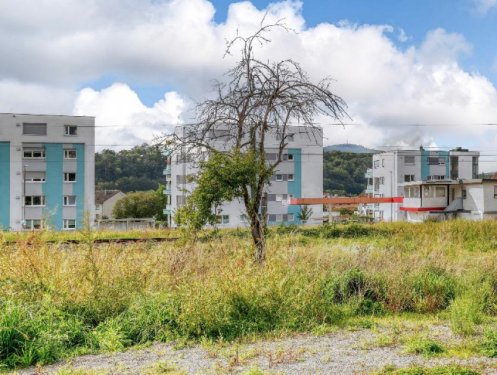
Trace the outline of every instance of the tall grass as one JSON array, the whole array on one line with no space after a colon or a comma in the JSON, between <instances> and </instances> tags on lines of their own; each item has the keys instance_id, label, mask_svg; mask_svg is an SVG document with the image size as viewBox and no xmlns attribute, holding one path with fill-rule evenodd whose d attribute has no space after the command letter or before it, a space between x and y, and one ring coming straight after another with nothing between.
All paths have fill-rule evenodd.
<instances>
[{"instance_id":1,"label":"tall grass","mask_svg":"<svg viewBox=\"0 0 497 375\"><path fill-rule=\"evenodd\" d=\"M152 341L217 339L230 340L248 334L269 332L275 330L308 331L319 326L342 324L352 317L416 312L430 314L447 311L453 326L470 335L473 326L463 324L468 310L473 316L472 325L497 312L497 260L495 256L497 245L497 222L451 222L416 225L399 224L334 226L315 228L274 228L268 237L268 260L264 266L254 265L250 238L244 230L213 233L195 244L93 244L91 234L81 234L84 241L77 245L47 244L40 235L20 236L16 244L0 243L0 365L10 368L38 363L49 363L74 352L120 350L131 345Z\"/></svg>"}]
</instances>

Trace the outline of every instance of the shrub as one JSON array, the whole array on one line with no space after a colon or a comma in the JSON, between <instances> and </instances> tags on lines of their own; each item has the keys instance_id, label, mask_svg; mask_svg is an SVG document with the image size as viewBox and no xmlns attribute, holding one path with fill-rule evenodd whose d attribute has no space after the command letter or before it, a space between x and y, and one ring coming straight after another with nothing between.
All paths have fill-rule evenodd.
<instances>
[{"instance_id":1,"label":"shrub","mask_svg":"<svg viewBox=\"0 0 497 375\"><path fill-rule=\"evenodd\" d=\"M484 337L482 343L482 350L481 348L482 353L488 357L492 358L496 358L497 356L497 331L493 330L486 330L484 333Z\"/></svg>"},{"instance_id":2,"label":"shrub","mask_svg":"<svg viewBox=\"0 0 497 375\"><path fill-rule=\"evenodd\" d=\"M0 306L0 363L5 363L8 367L26 366L34 364L47 364L60 358L72 348L90 343L89 332L78 317L69 315L57 309L48 302L35 306L24 305L9 301L1 301Z\"/></svg>"},{"instance_id":3,"label":"shrub","mask_svg":"<svg viewBox=\"0 0 497 375\"><path fill-rule=\"evenodd\" d=\"M480 324L482 320L482 307L481 303L477 297L468 295L454 299L450 307L450 315L451 329L456 333L464 335L474 334L475 329L475 325Z\"/></svg>"},{"instance_id":4,"label":"shrub","mask_svg":"<svg viewBox=\"0 0 497 375\"><path fill-rule=\"evenodd\" d=\"M414 295L415 310L418 312L422 312L433 313L448 307L455 295L455 284L453 279L445 271L445 270L433 267L428 267L427 269L415 274L412 283Z\"/></svg>"},{"instance_id":5,"label":"shrub","mask_svg":"<svg viewBox=\"0 0 497 375\"><path fill-rule=\"evenodd\" d=\"M406 344L406 352L411 353L418 354L426 356L432 356L444 352L443 347L439 344L429 339L425 338L416 338Z\"/></svg>"}]
</instances>

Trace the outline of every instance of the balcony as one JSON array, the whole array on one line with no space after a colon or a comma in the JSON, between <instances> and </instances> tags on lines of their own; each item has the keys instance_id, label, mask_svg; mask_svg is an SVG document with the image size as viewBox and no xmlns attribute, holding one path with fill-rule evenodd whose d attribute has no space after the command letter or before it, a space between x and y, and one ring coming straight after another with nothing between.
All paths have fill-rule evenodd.
<instances>
[{"instance_id":1,"label":"balcony","mask_svg":"<svg viewBox=\"0 0 497 375\"><path fill-rule=\"evenodd\" d=\"M374 194L374 186L372 185L367 185L367 187L365 191L366 194Z\"/></svg>"},{"instance_id":2,"label":"balcony","mask_svg":"<svg viewBox=\"0 0 497 375\"><path fill-rule=\"evenodd\" d=\"M168 167L164 168L163 173L163 175L171 175L171 166L166 166Z\"/></svg>"},{"instance_id":3,"label":"balcony","mask_svg":"<svg viewBox=\"0 0 497 375\"><path fill-rule=\"evenodd\" d=\"M368 169L365 174L365 178L373 178L373 171L372 169Z\"/></svg>"},{"instance_id":4,"label":"balcony","mask_svg":"<svg viewBox=\"0 0 497 375\"><path fill-rule=\"evenodd\" d=\"M163 214L166 215L170 215L171 213L171 209L165 208L167 209L163 209Z\"/></svg>"},{"instance_id":5,"label":"balcony","mask_svg":"<svg viewBox=\"0 0 497 375\"><path fill-rule=\"evenodd\" d=\"M171 195L171 188L170 186L166 186L163 191L163 194L166 195Z\"/></svg>"}]
</instances>

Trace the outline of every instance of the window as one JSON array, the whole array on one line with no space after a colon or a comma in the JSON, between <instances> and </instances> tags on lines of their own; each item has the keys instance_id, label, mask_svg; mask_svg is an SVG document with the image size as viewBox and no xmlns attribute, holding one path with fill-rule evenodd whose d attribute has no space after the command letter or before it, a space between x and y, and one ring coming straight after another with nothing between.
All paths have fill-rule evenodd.
<instances>
[{"instance_id":1,"label":"window","mask_svg":"<svg viewBox=\"0 0 497 375\"><path fill-rule=\"evenodd\" d=\"M276 181L283 181L283 175L281 174L276 174Z\"/></svg>"},{"instance_id":2,"label":"window","mask_svg":"<svg viewBox=\"0 0 497 375\"><path fill-rule=\"evenodd\" d=\"M287 216L288 221L294 221L294 215L293 213L289 213Z\"/></svg>"},{"instance_id":3,"label":"window","mask_svg":"<svg viewBox=\"0 0 497 375\"><path fill-rule=\"evenodd\" d=\"M63 201L64 206L75 206L76 204L76 196L71 196L67 195L69 196L64 196Z\"/></svg>"},{"instance_id":4,"label":"window","mask_svg":"<svg viewBox=\"0 0 497 375\"><path fill-rule=\"evenodd\" d=\"M495 185L494 188L494 199L497 199L497 185Z\"/></svg>"},{"instance_id":5,"label":"window","mask_svg":"<svg viewBox=\"0 0 497 375\"><path fill-rule=\"evenodd\" d=\"M229 215L217 215L216 218L216 223L219 224L229 224Z\"/></svg>"},{"instance_id":6,"label":"window","mask_svg":"<svg viewBox=\"0 0 497 375\"><path fill-rule=\"evenodd\" d=\"M268 217L268 222L275 222L276 220L276 215L274 214L269 214Z\"/></svg>"},{"instance_id":7,"label":"window","mask_svg":"<svg viewBox=\"0 0 497 375\"><path fill-rule=\"evenodd\" d=\"M266 153L266 159L270 161L274 161L277 160L277 154L275 153Z\"/></svg>"},{"instance_id":8,"label":"window","mask_svg":"<svg viewBox=\"0 0 497 375\"><path fill-rule=\"evenodd\" d=\"M436 187L435 191L435 195L437 198L441 198L446 196L446 191L445 187Z\"/></svg>"},{"instance_id":9,"label":"window","mask_svg":"<svg viewBox=\"0 0 497 375\"><path fill-rule=\"evenodd\" d=\"M380 179L380 184L383 185L384 185L385 181L385 180L384 176L382 176L378 179Z\"/></svg>"},{"instance_id":10,"label":"window","mask_svg":"<svg viewBox=\"0 0 497 375\"><path fill-rule=\"evenodd\" d=\"M76 173L72 172L67 172L65 173L64 174L64 182L75 182L76 180Z\"/></svg>"},{"instance_id":11,"label":"window","mask_svg":"<svg viewBox=\"0 0 497 375\"><path fill-rule=\"evenodd\" d=\"M65 125L65 133L63 133L67 136L76 136L77 134L77 126L71 125Z\"/></svg>"},{"instance_id":12,"label":"window","mask_svg":"<svg viewBox=\"0 0 497 375\"><path fill-rule=\"evenodd\" d=\"M63 222L63 229L66 230L71 230L76 229L76 220L74 219L64 219Z\"/></svg>"},{"instance_id":13,"label":"window","mask_svg":"<svg viewBox=\"0 0 497 375\"><path fill-rule=\"evenodd\" d=\"M24 225L24 229L33 230L38 230L43 228L44 226L44 224L43 220L37 219L26 219Z\"/></svg>"},{"instance_id":14,"label":"window","mask_svg":"<svg viewBox=\"0 0 497 375\"><path fill-rule=\"evenodd\" d=\"M47 135L47 124L45 123L23 123L23 135L39 135L44 136L42 135Z\"/></svg>"},{"instance_id":15,"label":"window","mask_svg":"<svg viewBox=\"0 0 497 375\"><path fill-rule=\"evenodd\" d=\"M240 214L240 221L243 223L248 223L249 219L248 221L248 216L246 214L242 214L241 216Z\"/></svg>"},{"instance_id":16,"label":"window","mask_svg":"<svg viewBox=\"0 0 497 375\"><path fill-rule=\"evenodd\" d=\"M382 167L384 167L384 166L385 162L384 164L385 160L383 159L382 158L381 163Z\"/></svg>"},{"instance_id":17,"label":"window","mask_svg":"<svg viewBox=\"0 0 497 375\"><path fill-rule=\"evenodd\" d=\"M431 156L429 157L428 158L428 165L445 165L445 157Z\"/></svg>"},{"instance_id":18,"label":"window","mask_svg":"<svg viewBox=\"0 0 497 375\"><path fill-rule=\"evenodd\" d=\"M74 149L68 149L64 150L64 159L76 159L76 150Z\"/></svg>"},{"instance_id":19,"label":"window","mask_svg":"<svg viewBox=\"0 0 497 375\"><path fill-rule=\"evenodd\" d=\"M294 174L288 174L288 181L294 181Z\"/></svg>"},{"instance_id":20,"label":"window","mask_svg":"<svg viewBox=\"0 0 497 375\"><path fill-rule=\"evenodd\" d=\"M404 164L407 165L414 165L415 163L415 156L404 156Z\"/></svg>"},{"instance_id":21,"label":"window","mask_svg":"<svg viewBox=\"0 0 497 375\"><path fill-rule=\"evenodd\" d=\"M467 193L466 189L462 189L462 198L465 199L467 198Z\"/></svg>"},{"instance_id":22,"label":"window","mask_svg":"<svg viewBox=\"0 0 497 375\"><path fill-rule=\"evenodd\" d=\"M45 154L45 150L43 149L35 149L29 150L25 149L24 151L23 149L23 158L26 159L44 159L46 155Z\"/></svg>"},{"instance_id":23,"label":"window","mask_svg":"<svg viewBox=\"0 0 497 375\"><path fill-rule=\"evenodd\" d=\"M437 181L439 180L443 180L445 179L445 175L429 175L431 176L427 176L427 180L433 180Z\"/></svg>"},{"instance_id":24,"label":"window","mask_svg":"<svg viewBox=\"0 0 497 375\"><path fill-rule=\"evenodd\" d=\"M289 161L293 161L294 159L294 155L292 154L288 154L288 159Z\"/></svg>"},{"instance_id":25,"label":"window","mask_svg":"<svg viewBox=\"0 0 497 375\"><path fill-rule=\"evenodd\" d=\"M379 167L379 160L375 160L374 163L374 167L375 169Z\"/></svg>"},{"instance_id":26,"label":"window","mask_svg":"<svg viewBox=\"0 0 497 375\"><path fill-rule=\"evenodd\" d=\"M411 174L407 175L404 175L404 182L410 182L415 181L415 175Z\"/></svg>"},{"instance_id":27,"label":"window","mask_svg":"<svg viewBox=\"0 0 497 375\"><path fill-rule=\"evenodd\" d=\"M28 183L43 182L45 182L45 172L25 172L25 176L24 181Z\"/></svg>"},{"instance_id":28,"label":"window","mask_svg":"<svg viewBox=\"0 0 497 375\"><path fill-rule=\"evenodd\" d=\"M176 198L176 204L178 207L182 206L186 204L186 196L184 195L177 195Z\"/></svg>"},{"instance_id":29,"label":"window","mask_svg":"<svg viewBox=\"0 0 497 375\"><path fill-rule=\"evenodd\" d=\"M24 200L25 206L36 206L40 207L45 206L45 196L25 196Z\"/></svg>"},{"instance_id":30,"label":"window","mask_svg":"<svg viewBox=\"0 0 497 375\"><path fill-rule=\"evenodd\" d=\"M430 198L434 195L432 195L432 190L430 186L426 186L424 187L423 188L423 197L426 198Z\"/></svg>"},{"instance_id":31,"label":"window","mask_svg":"<svg viewBox=\"0 0 497 375\"><path fill-rule=\"evenodd\" d=\"M187 182L186 175L176 175L176 183L179 184L186 184Z\"/></svg>"},{"instance_id":32,"label":"window","mask_svg":"<svg viewBox=\"0 0 497 375\"><path fill-rule=\"evenodd\" d=\"M472 158L472 178L475 179L477 178L478 174L478 164L479 162L478 157L474 156Z\"/></svg>"}]
</instances>

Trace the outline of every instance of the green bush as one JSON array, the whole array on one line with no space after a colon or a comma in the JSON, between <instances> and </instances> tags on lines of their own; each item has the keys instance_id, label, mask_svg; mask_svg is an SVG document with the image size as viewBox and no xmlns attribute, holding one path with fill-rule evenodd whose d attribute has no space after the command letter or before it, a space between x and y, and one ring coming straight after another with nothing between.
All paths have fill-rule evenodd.
<instances>
[{"instance_id":1,"label":"green bush","mask_svg":"<svg viewBox=\"0 0 497 375\"><path fill-rule=\"evenodd\" d=\"M497 356L497 331L493 330L486 330L484 334L484 336L482 344L482 350L481 348L482 353L488 357L492 358L496 358Z\"/></svg>"},{"instance_id":2,"label":"green bush","mask_svg":"<svg viewBox=\"0 0 497 375\"><path fill-rule=\"evenodd\" d=\"M77 316L69 315L57 309L49 302L32 306L15 303L11 301L1 301L0 306L0 363L4 363L9 367L26 366L34 364L48 364L62 357L69 349L90 343L91 339L88 331L81 320Z\"/></svg>"},{"instance_id":3,"label":"green bush","mask_svg":"<svg viewBox=\"0 0 497 375\"><path fill-rule=\"evenodd\" d=\"M406 344L406 352L411 353L418 354L426 356L432 356L438 354L445 352L444 351L443 347L439 344L429 339L425 338L416 338Z\"/></svg>"},{"instance_id":4,"label":"green bush","mask_svg":"<svg viewBox=\"0 0 497 375\"><path fill-rule=\"evenodd\" d=\"M447 308L455 296L455 283L452 277L447 274L445 270L433 267L429 267L419 273L415 273L412 281L414 304L416 312L432 313Z\"/></svg>"}]
</instances>

